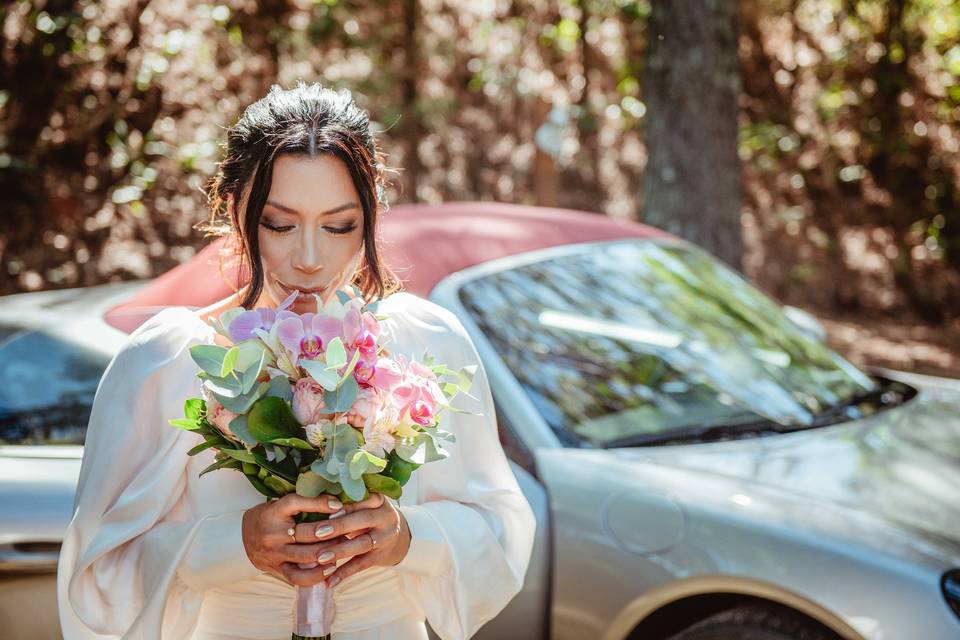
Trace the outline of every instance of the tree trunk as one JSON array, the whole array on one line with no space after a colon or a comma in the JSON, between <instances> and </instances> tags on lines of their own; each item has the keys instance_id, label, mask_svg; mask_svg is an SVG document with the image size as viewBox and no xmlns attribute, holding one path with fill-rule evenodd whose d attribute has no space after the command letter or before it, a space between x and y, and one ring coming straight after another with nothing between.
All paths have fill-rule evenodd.
<instances>
[{"instance_id":1,"label":"tree trunk","mask_svg":"<svg viewBox=\"0 0 960 640\"><path fill-rule=\"evenodd\" d=\"M698 244L738 270L741 266L742 242L740 219L741 181L738 151L737 100L740 86L737 39L738 31L738 4L727 0L663 0L653 3L648 32L649 44L642 89L648 109L644 137L649 157L644 180L643 220Z\"/></svg>"}]
</instances>

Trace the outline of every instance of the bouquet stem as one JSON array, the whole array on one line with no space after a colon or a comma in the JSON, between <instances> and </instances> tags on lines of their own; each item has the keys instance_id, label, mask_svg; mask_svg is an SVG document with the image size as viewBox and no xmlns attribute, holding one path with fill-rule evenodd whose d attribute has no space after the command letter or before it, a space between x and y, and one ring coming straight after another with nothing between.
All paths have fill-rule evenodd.
<instances>
[{"instance_id":1,"label":"bouquet stem","mask_svg":"<svg viewBox=\"0 0 960 640\"><path fill-rule=\"evenodd\" d=\"M322 582L311 586L296 586L296 615L292 637L292 640L330 640L332 622L334 614L333 591Z\"/></svg>"}]
</instances>

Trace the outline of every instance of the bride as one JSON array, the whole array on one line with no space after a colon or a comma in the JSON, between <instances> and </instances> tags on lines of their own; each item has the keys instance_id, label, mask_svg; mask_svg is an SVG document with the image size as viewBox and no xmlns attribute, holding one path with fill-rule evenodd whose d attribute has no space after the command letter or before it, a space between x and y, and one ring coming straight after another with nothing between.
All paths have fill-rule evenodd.
<instances>
[{"instance_id":1,"label":"bride","mask_svg":"<svg viewBox=\"0 0 960 640\"><path fill-rule=\"evenodd\" d=\"M377 216L383 212L383 164L366 115L348 95L302 81L287 91L275 85L228 132L226 153L211 187L212 222L222 217L250 270L250 280L231 296L197 312L182 306L167 307L135 330L108 366L97 390L88 427L73 516L63 540L57 575L58 609L65 640L113 638L223 640L289 640L293 625L295 586L325 583L333 589L335 608L332 630L335 640L427 639L425 618L442 639L467 638L498 614L522 587L537 525L500 446L490 388L480 365L470 395L457 405L471 413L442 413L440 426L456 435L447 459L425 465L412 474L399 501L374 493L365 501L344 506L330 497L307 498L292 494L266 503L239 472L222 471L197 477L214 453L187 455L200 436L171 427L166 420L180 416L185 398L202 395L188 347L221 339L206 320L232 307L276 307L297 289L293 312L316 311L315 292L326 302L339 290L352 295L355 284L367 300L378 299L390 351L418 359L426 349L453 369L480 362L474 346L454 314L423 298L400 290L393 275L377 256ZM337 515L327 522L295 524L295 514L310 511Z\"/></svg>"}]
</instances>

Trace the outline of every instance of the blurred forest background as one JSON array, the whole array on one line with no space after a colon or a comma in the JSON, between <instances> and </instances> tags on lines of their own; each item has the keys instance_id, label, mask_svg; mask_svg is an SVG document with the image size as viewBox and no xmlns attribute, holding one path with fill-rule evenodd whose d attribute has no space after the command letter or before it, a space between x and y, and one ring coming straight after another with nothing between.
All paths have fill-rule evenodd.
<instances>
[{"instance_id":1,"label":"blurred forest background","mask_svg":"<svg viewBox=\"0 0 960 640\"><path fill-rule=\"evenodd\" d=\"M350 89L375 120L390 165L401 168L390 197L392 203L477 199L573 207L670 226L669 203L684 203L706 229L738 243L725 257L774 298L810 310L826 323L832 344L853 360L960 377L960 8L956 0L470 0L227 0L214 5L194 0L21 0L0 5L0 194L0 294L155 276L192 256L206 242L193 226L208 216L202 184L215 171L226 128L274 83L290 87L298 78ZM675 173L659 150L707 144L728 116L730 162L715 162L715 172L734 181L716 200ZM703 131L670 127L671 90L696 101L701 90ZM715 63L729 67L730 113L712 108L711 89L696 72Z\"/></svg>"}]
</instances>

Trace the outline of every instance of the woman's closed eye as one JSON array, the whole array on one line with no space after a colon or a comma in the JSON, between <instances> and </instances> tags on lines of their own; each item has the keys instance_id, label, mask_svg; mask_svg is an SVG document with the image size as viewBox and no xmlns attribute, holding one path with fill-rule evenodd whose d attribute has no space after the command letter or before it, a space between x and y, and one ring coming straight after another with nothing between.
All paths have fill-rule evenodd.
<instances>
[{"instance_id":1,"label":"woman's closed eye","mask_svg":"<svg viewBox=\"0 0 960 640\"><path fill-rule=\"evenodd\" d=\"M337 227L325 226L321 228L328 232L337 235L350 233L352 231L356 228L356 224L351 223L349 226ZM280 234L283 234L288 232L295 228L294 225L275 226L265 221L261 221L261 225L272 232Z\"/></svg>"}]
</instances>

